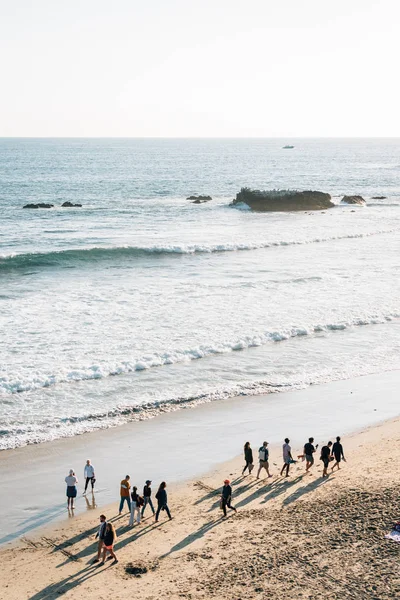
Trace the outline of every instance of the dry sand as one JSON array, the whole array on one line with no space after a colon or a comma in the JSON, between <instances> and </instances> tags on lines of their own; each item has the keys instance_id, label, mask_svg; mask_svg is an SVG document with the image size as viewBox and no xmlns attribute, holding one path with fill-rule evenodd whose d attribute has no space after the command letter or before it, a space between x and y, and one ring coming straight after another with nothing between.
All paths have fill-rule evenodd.
<instances>
[{"instance_id":1,"label":"dry sand","mask_svg":"<svg viewBox=\"0 0 400 600\"><path fill-rule=\"evenodd\" d=\"M304 462L295 464L288 479L280 477L281 457L278 449L271 452L272 479L256 480L254 476L241 477L242 458L233 459L203 479L169 489L169 503L174 519L157 523L151 517L128 529L128 516L117 517L117 503L101 510L96 508L22 541L16 546L1 550L2 572L1 599L48 600L61 597L104 600L134 597L149 600L166 599L320 599L392 599L400 597L400 544L384 539L393 521L400 519L400 419L395 419L343 440L348 461L339 472L323 480L321 463L317 460L311 475L304 475ZM101 511L114 521L119 536L116 546L119 564L92 565L95 549L94 536ZM237 513L223 520L219 508L219 492L222 480L228 475L232 480ZM294 455L302 449L293 447Z\"/></svg>"}]
</instances>

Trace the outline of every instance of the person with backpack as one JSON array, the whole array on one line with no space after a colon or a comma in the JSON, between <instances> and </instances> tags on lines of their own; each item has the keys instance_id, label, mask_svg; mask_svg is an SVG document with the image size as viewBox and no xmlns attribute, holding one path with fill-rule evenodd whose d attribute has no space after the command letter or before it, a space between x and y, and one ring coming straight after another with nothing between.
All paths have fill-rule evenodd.
<instances>
[{"instance_id":1,"label":"person with backpack","mask_svg":"<svg viewBox=\"0 0 400 600\"><path fill-rule=\"evenodd\" d=\"M310 437L308 442L304 445L304 454L306 461L306 473L308 472L311 467L314 463L314 459L313 455L316 451L318 448L318 443L314 448L313 441L314 443L314 438Z\"/></svg>"},{"instance_id":2,"label":"person with backpack","mask_svg":"<svg viewBox=\"0 0 400 600\"><path fill-rule=\"evenodd\" d=\"M156 497L158 504L157 510L155 516L155 522L158 522L160 511L165 509L170 521L172 518L167 502L168 501L166 489L166 482L161 482L161 483L155 497Z\"/></svg>"},{"instance_id":3,"label":"person with backpack","mask_svg":"<svg viewBox=\"0 0 400 600\"><path fill-rule=\"evenodd\" d=\"M244 446L244 453L245 465L242 472L243 476L247 468L249 473L250 475L252 471L254 466L253 463L253 455L252 450L250 444L250 442L246 442Z\"/></svg>"},{"instance_id":4,"label":"person with backpack","mask_svg":"<svg viewBox=\"0 0 400 600\"><path fill-rule=\"evenodd\" d=\"M332 443L330 440L327 445L322 447L321 450L321 454L320 459L323 463L324 467L322 477L328 477L327 468L328 470L329 463L331 459L331 451Z\"/></svg>"},{"instance_id":5,"label":"person with backpack","mask_svg":"<svg viewBox=\"0 0 400 600\"><path fill-rule=\"evenodd\" d=\"M143 517L146 506L149 505L152 511L154 517L155 514L155 510L152 502L151 495L152 491L151 489L151 485L152 481L151 480L147 480L143 489L143 501L144 499L143 506L141 512L142 517Z\"/></svg>"},{"instance_id":6,"label":"person with backpack","mask_svg":"<svg viewBox=\"0 0 400 600\"><path fill-rule=\"evenodd\" d=\"M222 491L220 505L225 517L227 516L227 512L226 507L227 507L232 510L236 513L237 509L231 505L232 493L232 489L230 485L230 482L227 478L224 482L224 487L223 485Z\"/></svg>"},{"instance_id":7,"label":"person with backpack","mask_svg":"<svg viewBox=\"0 0 400 600\"><path fill-rule=\"evenodd\" d=\"M260 474L262 469L265 469L269 478L273 476L269 473L269 457L268 442L264 441L262 446L259 449L259 467L256 478L259 479Z\"/></svg>"},{"instance_id":8,"label":"person with backpack","mask_svg":"<svg viewBox=\"0 0 400 600\"><path fill-rule=\"evenodd\" d=\"M133 526L135 519L135 513L136 515L136 520L139 525L141 521L141 508L144 504L143 499L137 492L137 487L133 485L131 495L131 510L130 515L129 526Z\"/></svg>"},{"instance_id":9,"label":"person with backpack","mask_svg":"<svg viewBox=\"0 0 400 600\"><path fill-rule=\"evenodd\" d=\"M343 447L341 443L341 439L338 435L335 440L337 441L333 444L332 451L332 456L334 457L335 461L331 469L332 473L334 469L336 466L339 471L340 467L340 463L342 459L346 462L346 460L344 454Z\"/></svg>"}]
</instances>

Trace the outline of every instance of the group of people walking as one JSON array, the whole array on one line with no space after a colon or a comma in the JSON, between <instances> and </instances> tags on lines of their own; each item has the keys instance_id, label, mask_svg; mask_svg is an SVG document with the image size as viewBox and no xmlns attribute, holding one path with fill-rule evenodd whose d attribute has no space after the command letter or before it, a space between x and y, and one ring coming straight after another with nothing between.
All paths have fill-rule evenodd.
<instances>
[{"instance_id":1,"label":"group of people walking","mask_svg":"<svg viewBox=\"0 0 400 600\"><path fill-rule=\"evenodd\" d=\"M165 511L169 519L172 519L169 507L165 481L161 482L155 497L157 504L157 509L153 506L152 495L152 481L147 479L140 495L137 487L130 484L130 476L126 475L120 484L120 493L119 514L121 516L126 503L130 516L128 525L133 526L135 522L139 525L148 505L151 510L156 522L158 522L161 511ZM108 559L114 559L114 562L119 562L113 548L117 538L117 534L113 523L107 521L106 517L103 513L100 517L100 526L95 538L98 540L97 555L93 562L105 563L107 553L111 554ZM329 464L333 462L331 470L340 469L340 464L345 458L341 439L338 435L334 444L330 441L320 449L320 459L323 464L323 477L327 477ZM296 457L306 462L305 472L308 473L314 464L314 456L318 449L318 444L314 445L314 438L310 437L303 447L303 452ZM232 489L230 480L226 479L221 491L220 504L224 517L227 517L227 508L237 513L236 507L232 506ZM259 463L256 478L259 479L261 473L264 469L269 479L273 476L270 472L268 442L264 441L258 452L258 459ZM293 457L289 438L285 438L282 450L283 464L279 475L288 477L291 465L297 462ZM72 468L66 478L68 509L74 509L74 501L77 495L77 488L78 480ZM86 495L89 484L93 495L96 479L94 467L89 458L84 468L85 489L82 495ZM242 475L251 474L254 467L253 451L249 441L244 444L244 453L245 465L242 471Z\"/></svg>"},{"instance_id":2,"label":"group of people walking","mask_svg":"<svg viewBox=\"0 0 400 600\"><path fill-rule=\"evenodd\" d=\"M161 511L165 511L170 521L172 518L168 505L168 500L166 488L167 486L166 482L162 481L155 496L157 503L157 510L155 510L152 500L151 480L147 480L143 488L143 494L139 495L137 486L130 487L130 476L127 474L120 484L120 496L119 515L121 515L125 503L127 504L130 514L129 526L133 526L135 521L139 524L147 506L151 506L150 507L157 523Z\"/></svg>"},{"instance_id":3,"label":"group of people walking","mask_svg":"<svg viewBox=\"0 0 400 600\"><path fill-rule=\"evenodd\" d=\"M321 448L320 459L324 465L322 477L328 477L328 469L330 462L335 461L331 468L332 473L335 468L340 469L340 464L342 460L346 461L340 436L336 436L336 443L329 442ZM289 476L290 465L297 462L293 457L289 438L285 438L284 443L282 447L283 463L280 473L281 476ZM306 461L306 472L308 472L314 463L314 455L318 448L318 444L314 445L314 438L310 437L308 441L304 445L303 452L297 458ZM272 477L269 468L269 455L268 442L264 441L258 452L259 466L256 478L259 479L261 471L265 470L269 478ZM249 441L244 444L244 455L245 465L242 472L244 476L247 470L250 475L254 467L254 463L253 452Z\"/></svg>"}]
</instances>

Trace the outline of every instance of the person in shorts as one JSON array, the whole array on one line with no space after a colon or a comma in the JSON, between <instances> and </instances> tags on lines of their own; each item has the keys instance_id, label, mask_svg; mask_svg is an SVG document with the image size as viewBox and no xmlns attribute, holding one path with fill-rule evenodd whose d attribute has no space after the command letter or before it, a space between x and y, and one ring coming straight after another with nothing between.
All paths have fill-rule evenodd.
<instances>
[{"instance_id":1,"label":"person in shorts","mask_svg":"<svg viewBox=\"0 0 400 600\"><path fill-rule=\"evenodd\" d=\"M106 557L108 551L113 559L114 557L114 564L118 563L117 557L114 551L114 545L117 539L117 535L113 524L109 522L106 525L105 534L103 544L103 555L101 564L104 565Z\"/></svg>"},{"instance_id":2,"label":"person in shorts","mask_svg":"<svg viewBox=\"0 0 400 600\"><path fill-rule=\"evenodd\" d=\"M320 459L323 463L324 467L322 477L328 477L328 475L327 471L331 457L331 451L332 443L330 440L327 445L322 447L321 450L321 454Z\"/></svg>"},{"instance_id":3,"label":"person in shorts","mask_svg":"<svg viewBox=\"0 0 400 600\"><path fill-rule=\"evenodd\" d=\"M291 448L289 444L290 441L289 438L285 438L285 443L284 443L282 448L283 456L283 465L280 473L282 477L284 473L286 470L286 475L284 476L288 477L289 475L290 464L294 461L291 454Z\"/></svg>"},{"instance_id":4,"label":"person in shorts","mask_svg":"<svg viewBox=\"0 0 400 600\"><path fill-rule=\"evenodd\" d=\"M314 463L314 457L313 455L318 447L318 443L314 448L313 441L314 443L314 438L310 437L308 442L304 445L304 454L306 461L306 473L307 473Z\"/></svg>"},{"instance_id":5,"label":"person in shorts","mask_svg":"<svg viewBox=\"0 0 400 600\"><path fill-rule=\"evenodd\" d=\"M265 469L269 478L273 476L269 473L269 457L268 442L264 441L262 446L259 449L259 467L256 478L258 479L262 469Z\"/></svg>"}]
</instances>

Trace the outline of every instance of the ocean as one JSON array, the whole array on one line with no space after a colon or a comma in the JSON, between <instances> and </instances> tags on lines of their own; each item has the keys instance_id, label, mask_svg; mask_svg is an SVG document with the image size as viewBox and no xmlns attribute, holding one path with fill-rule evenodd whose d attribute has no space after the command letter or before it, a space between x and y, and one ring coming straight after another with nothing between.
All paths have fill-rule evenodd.
<instances>
[{"instance_id":1,"label":"ocean","mask_svg":"<svg viewBox=\"0 0 400 600\"><path fill-rule=\"evenodd\" d=\"M106 428L219 399L269 393L272 402L279 401L279 392L400 368L400 139L0 139L0 449L7 449ZM313 189L330 193L337 206L324 212L260 213L228 205L242 186L265 189ZM339 206L343 194L362 194L368 206ZM194 194L210 194L214 200L198 206L185 198ZM31 210L21 208L29 202L51 202L53 209ZM61 208L64 201L83 204L82 208ZM294 149L282 149L292 142Z\"/></svg>"}]
</instances>

